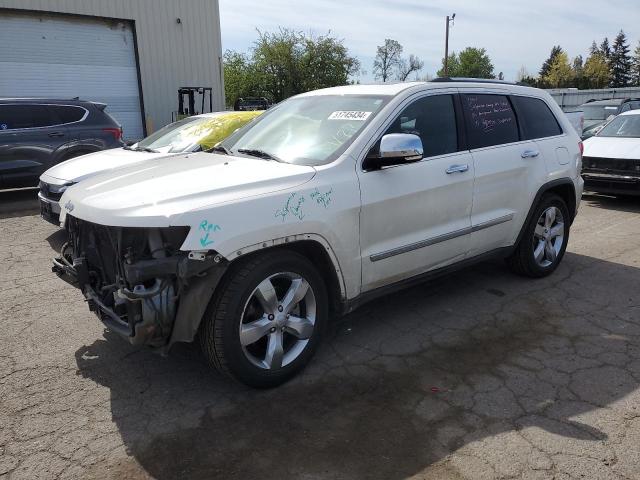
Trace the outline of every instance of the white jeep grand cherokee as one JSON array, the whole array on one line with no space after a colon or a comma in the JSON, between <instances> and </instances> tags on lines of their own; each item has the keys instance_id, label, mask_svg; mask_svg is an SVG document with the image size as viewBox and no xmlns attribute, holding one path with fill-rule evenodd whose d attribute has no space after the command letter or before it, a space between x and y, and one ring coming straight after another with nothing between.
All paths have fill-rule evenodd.
<instances>
[{"instance_id":1,"label":"white jeep grand cherokee","mask_svg":"<svg viewBox=\"0 0 640 480\"><path fill-rule=\"evenodd\" d=\"M80 182L63 193L61 222L70 237L53 269L81 289L90 307L109 328L136 344L146 344L164 353L176 342L190 342L197 338L213 366L249 385L263 387L278 385L300 371L316 351L328 320L375 297L420 280L495 255L504 256L515 272L537 278L553 273L563 256L583 188L581 177L581 145L579 137L555 102L544 91L499 82L442 81L423 83L347 86L311 92L286 100L223 142L214 153L197 153L133 165Z\"/></svg>"}]
</instances>

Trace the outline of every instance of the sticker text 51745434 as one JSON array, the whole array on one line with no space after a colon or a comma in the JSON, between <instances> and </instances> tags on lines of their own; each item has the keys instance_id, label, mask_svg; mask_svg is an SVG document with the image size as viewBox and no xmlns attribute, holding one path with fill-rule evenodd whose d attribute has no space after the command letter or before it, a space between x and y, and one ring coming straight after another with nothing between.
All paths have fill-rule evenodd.
<instances>
[{"instance_id":1,"label":"sticker text 51745434","mask_svg":"<svg viewBox=\"0 0 640 480\"><path fill-rule=\"evenodd\" d=\"M360 111L335 111L327 118L330 120L345 120L366 121L372 112Z\"/></svg>"}]
</instances>

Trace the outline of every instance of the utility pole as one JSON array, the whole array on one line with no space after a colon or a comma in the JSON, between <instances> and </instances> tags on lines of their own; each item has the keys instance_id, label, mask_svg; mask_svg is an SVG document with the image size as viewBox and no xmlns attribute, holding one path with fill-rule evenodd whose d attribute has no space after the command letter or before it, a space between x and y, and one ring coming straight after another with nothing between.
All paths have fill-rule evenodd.
<instances>
[{"instance_id":1,"label":"utility pole","mask_svg":"<svg viewBox=\"0 0 640 480\"><path fill-rule=\"evenodd\" d=\"M449 41L449 37L450 23L453 23L456 14L454 12L451 17L449 16L446 17L446 31L445 46L444 69L444 77L448 77L448 59Z\"/></svg>"}]
</instances>

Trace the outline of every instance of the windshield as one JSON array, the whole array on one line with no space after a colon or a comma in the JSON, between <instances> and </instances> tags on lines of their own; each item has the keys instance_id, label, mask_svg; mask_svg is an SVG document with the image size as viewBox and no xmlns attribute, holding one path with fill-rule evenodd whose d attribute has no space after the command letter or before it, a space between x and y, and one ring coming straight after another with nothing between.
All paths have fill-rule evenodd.
<instances>
[{"instance_id":1,"label":"windshield","mask_svg":"<svg viewBox=\"0 0 640 480\"><path fill-rule=\"evenodd\" d=\"M198 149L206 150L211 148L239 128L263 112L230 112L224 114L208 117L189 117L164 127L135 145L135 149L150 149L164 153L177 153L191 151Z\"/></svg>"},{"instance_id":2,"label":"windshield","mask_svg":"<svg viewBox=\"0 0 640 480\"><path fill-rule=\"evenodd\" d=\"M604 120L611 115L616 115L619 106L611 105L584 105L579 108L584 111L584 120Z\"/></svg>"},{"instance_id":3,"label":"windshield","mask_svg":"<svg viewBox=\"0 0 640 480\"><path fill-rule=\"evenodd\" d=\"M339 95L324 95L292 98L271 109L250 128L239 132L221 144L235 154L243 151L259 151L273 158L289 163L308 165L321 165L331 162L341 154L360 131L369 123L385 102L385 97L379 96Z\"/></svg>"},{"instance_id":4,"label":"windshield","mask_svg":"<svg viewBox=\"0 0 640 480\"><path fill-rule=\"evenodd\" d=\"M623 115L615 118L602 129L597 136L600 137L627 137L640 138L640 115Z\"/></svg>"}]
</instances>

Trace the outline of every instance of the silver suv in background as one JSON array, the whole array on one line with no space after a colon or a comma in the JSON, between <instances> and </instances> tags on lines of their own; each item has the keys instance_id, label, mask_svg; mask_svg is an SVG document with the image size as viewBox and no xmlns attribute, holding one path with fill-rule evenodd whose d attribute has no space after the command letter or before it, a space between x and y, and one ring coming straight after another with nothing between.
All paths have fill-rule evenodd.
<instances>
[{"instance_id":1,"label":"silver suv in background","mask_svg":"<svg viewBox=\"0 0 640 480\"><path fill-rule=\"evenodd\" d=\"M56 164L74 157L97 151L123 146L121 126L106 112L106 104L75 99L68 100L52 99L0 99L0 189L28 187L37 187L39 175Z\"/></svg>"}]
</instances>

